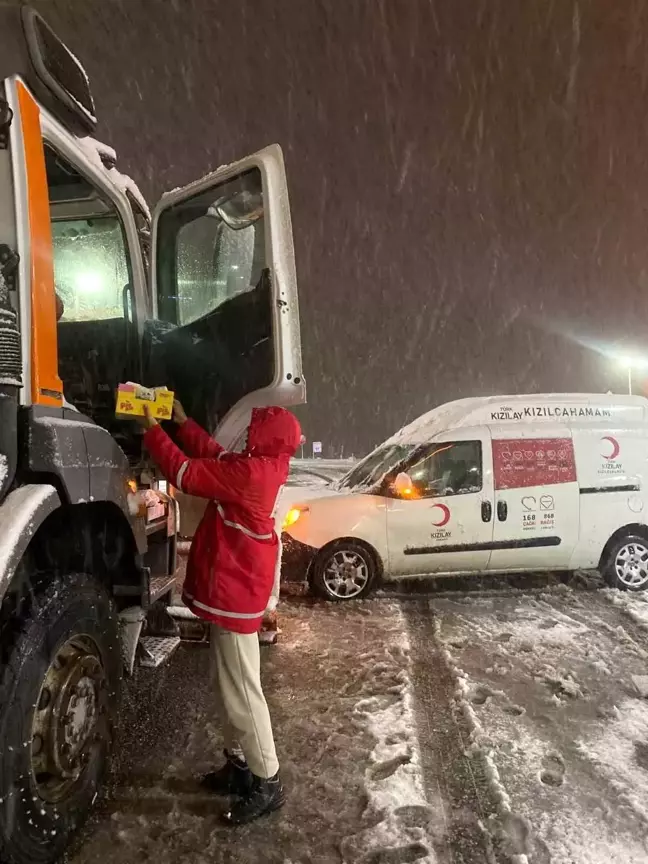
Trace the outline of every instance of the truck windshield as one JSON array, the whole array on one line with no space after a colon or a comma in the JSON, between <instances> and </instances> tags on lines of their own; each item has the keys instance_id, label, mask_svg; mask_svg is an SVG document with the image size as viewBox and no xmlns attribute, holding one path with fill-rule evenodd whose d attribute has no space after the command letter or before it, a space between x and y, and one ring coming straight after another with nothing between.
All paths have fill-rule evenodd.
<instances>
[{"instance_id":1,"label":"truck windshield","mask_svg":"<svg viewBox=\"0 0 648 864\"><path fill-rule=\"evenodd\" d=\"M415 449L415 445L407 445L389 444L381 447L371 453L359 463L340 481L339 489L367 489L378 483L382 477L412 453Z\"/></svg>"}]
</instances>

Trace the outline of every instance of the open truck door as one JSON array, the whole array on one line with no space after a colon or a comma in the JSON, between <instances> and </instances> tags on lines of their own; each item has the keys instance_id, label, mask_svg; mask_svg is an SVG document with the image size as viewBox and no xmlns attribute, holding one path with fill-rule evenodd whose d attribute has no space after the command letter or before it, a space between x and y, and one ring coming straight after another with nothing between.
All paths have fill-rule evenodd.
<instances>
[{"instance_id":1,"label":"open truck door","mask_svg":"<svg viewBox=\"0 0 648 864\"><path fill-rule=\"evenodd\" d=\"M305 386L301 369L301 352L296 277L291 220L283 156L279 145L273 145L236 163L224 167L198 181L164 196L153 213L153 299L154 319L149 332L150 364L147 377L174 390L189 414L216 436L224 447L234 447L247 426L252 408L270 405L291 406L305 402Z\"/></svg>"}]
</instances>

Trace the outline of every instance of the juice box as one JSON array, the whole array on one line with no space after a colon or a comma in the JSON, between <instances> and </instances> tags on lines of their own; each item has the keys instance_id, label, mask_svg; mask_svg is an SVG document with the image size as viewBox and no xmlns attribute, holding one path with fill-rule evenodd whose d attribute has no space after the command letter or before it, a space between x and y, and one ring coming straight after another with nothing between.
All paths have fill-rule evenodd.
<instances>
[{"instance_id":1,"label":"juice box","mask_svg":"<svg viewBox=\"0 0 648 864\"><path fill-rule=\"evenodd\" d=\"M151 414L155 419L162 420L171 419L174 401L174 392L169 390L165 386L152 389L132 382L128 382L119 385L117 393L116 408L116 417L144 417L144 406L147 405Z\"/></svg>"}]
</instances>

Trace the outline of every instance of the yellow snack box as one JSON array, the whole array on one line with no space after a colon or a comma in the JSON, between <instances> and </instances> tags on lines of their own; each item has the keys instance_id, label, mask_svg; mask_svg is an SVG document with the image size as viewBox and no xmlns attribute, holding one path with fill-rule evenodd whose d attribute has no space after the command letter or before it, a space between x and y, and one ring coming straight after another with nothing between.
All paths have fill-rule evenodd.
<instances>
[{"instance_id":1,"label":"yellow snack box","mask_svg":"<svg viewBox=\"0 0 648 864\"><path fill-rule=\"evenodd\" d=\"M115 416L122 417L144 417L144 406L147 405L154 419L163 420L171 419L174 401L174 392L162 387L151 389L135 383L129 382L118 386Z\"/></svg>"}]
</instances>

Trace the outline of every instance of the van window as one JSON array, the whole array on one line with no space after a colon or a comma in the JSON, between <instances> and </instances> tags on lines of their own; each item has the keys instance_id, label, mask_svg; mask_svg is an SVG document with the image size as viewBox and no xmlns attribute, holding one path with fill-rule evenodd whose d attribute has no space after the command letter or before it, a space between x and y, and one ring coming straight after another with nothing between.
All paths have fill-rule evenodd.
<instances>
[{"instance_id":1,"label":"van window","mask_svg":"<svg viewBox=\"0 0 648 864\"><path fill-rule=\"evenodd\" d=\"M479 492L482 487L482 447L480 441L462 441L458 442L437 442L424 454L406 468L411 479L418 498L426 498Z\"/></svg>"}]
</instances>

